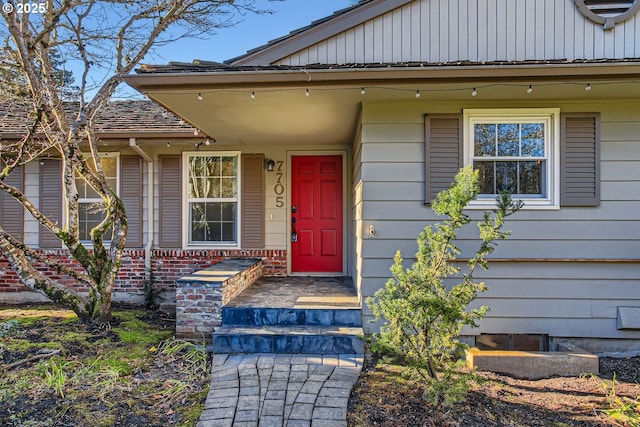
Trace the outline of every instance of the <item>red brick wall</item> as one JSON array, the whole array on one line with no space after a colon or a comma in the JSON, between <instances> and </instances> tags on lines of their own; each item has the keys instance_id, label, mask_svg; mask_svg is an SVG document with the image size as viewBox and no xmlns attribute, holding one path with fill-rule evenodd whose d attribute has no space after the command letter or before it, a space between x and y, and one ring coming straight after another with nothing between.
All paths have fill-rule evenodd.
<instances>
[{"instance_id":1,"label":"red brick wall","mask_svg":"<svg viewBox=\"0 0 640 427\"><path fill-rule=\"evenodd\" d=\"M285 276L287 271L286 258L286 250L154 250L152 262L153 280L154 286L157 291L174 289L176 280L193 272L210 266L223 259L230 258L261 258L263 262L263 276ZM141 291L144 285L145 276L144 265L144 250L126 250L115 288L115 292ZM0 292L15 292L30 291L19 280L7 259L0 255ZM65 265L81 270L77 263L68 258L66 250L43 250L48 256L65 259ZM41 265L37 268L42 271L48 271L47 276L62 283L72 283L68 276L49 270ZM81 291L86 289L76 289Z\"/></svg>"}]
</instances>

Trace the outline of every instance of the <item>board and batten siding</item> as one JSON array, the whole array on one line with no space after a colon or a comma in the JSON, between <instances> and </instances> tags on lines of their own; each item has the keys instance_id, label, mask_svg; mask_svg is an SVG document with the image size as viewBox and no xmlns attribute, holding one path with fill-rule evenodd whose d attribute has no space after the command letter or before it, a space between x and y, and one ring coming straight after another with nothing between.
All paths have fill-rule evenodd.
<instances>
[{"instance_id":1,"label":"board and batten siding","mask_svg":"<svg viewBox=\"0 0 640 427\"><path fill-rule=\"evenodd\" d=\"M606 262L606 260L637 259L640 252L640 195L637 184L640 179L640 106L633 102L617 102L558 102L561 113L600 112L600 199L598 207L563 207L558 210L522 210L509 219L505 227L513 232L508 240L499 242L493 258L516 259L520 262L494 262L482 275L491 289L477 300L479 304L489 306L491 310L479 327L467 333L544 333L552 336L583 337L640 338L638 331L621 331L616 329L616 306L640 306L639 263ZM440 220L425 203L425 113L458 113L466 106L453 104L413 103L380 104L370 103L363 107L361 147L362 205L362 226L376 225L376 237L364 236L359 260L363 297L370 296L388 280L395 252L400 249L405 260L411 260L417 250L416 238L425 226ZM477 246L477 227L471 225L461 230L459 245L467 257ZM549 262L522 262L527 259L549 259ZM471 211L472 218L481 218L482 211ZM595 262L573 262L569 260L600 260Z\"/></svg>"},{"instance_id":2,"label":"board and batten siding","mask_svg":"<svg viewBox=\"0 0 640 427\"><path fill-rule=\"evenodd\" d=\"M418 61L433 63L464 61L478 62L487 61L506 61L617 58L640 58L640 13L606 31L599 25L585 18L571 0L417 0L354 27L275 62L279 65L370 63L388 63Z\"/></svg>"}]
</instances>

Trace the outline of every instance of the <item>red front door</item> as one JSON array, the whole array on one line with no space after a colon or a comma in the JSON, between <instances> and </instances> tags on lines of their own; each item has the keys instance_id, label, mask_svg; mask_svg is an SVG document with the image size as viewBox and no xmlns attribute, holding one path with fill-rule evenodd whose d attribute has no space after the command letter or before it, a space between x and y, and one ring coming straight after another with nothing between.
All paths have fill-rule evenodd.
<instances>
[{"instance_id":1,"label":"red front door","mask_svg":"<svg viewBox=\"0 0 640 427\"><path fill-rule=\"evenodd\" d=\"M292 183L291 230L292 272L322 272L343 273L343 201L342 156L337 156L297 156L292 158Z\"/></svg>"}]
</instances>

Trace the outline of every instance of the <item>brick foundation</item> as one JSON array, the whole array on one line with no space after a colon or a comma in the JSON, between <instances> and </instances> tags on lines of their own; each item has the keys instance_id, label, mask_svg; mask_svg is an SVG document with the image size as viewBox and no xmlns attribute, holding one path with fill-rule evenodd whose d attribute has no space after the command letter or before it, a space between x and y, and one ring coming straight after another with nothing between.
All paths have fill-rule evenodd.
<instances>
[{"instance_id":1,"label":"brick foundation","mask_svg":"<svg viewBox=\"0 0 640 427\"><path fill-rule=\"evenodd\" d=\"M211 266L222 260L232 258L256 258L262 260L262 267L264 276L285 276L287 272L287 250L154 250L152 261L152 278L154 291L159 294L173 294L177 280L194 272ZM144 250L126 250L116 282L114 293L114 300L120 300L130 302L144 302L145 273L144 262ZM17 303L21 301L29 302L33 299L28 296L34 292L22 284L7 259L0 255L0 302L8 302ZM68 251L62 250L41 250L48 256L63 259L66 265L81 272L80 266L68 257ZM53 271L42 265L38 265L38 269L45 272L51 278L61 283L70 285L74 282L68 276ZM83 288L74 287L78 292L87 291ZM25 298L19 297L22 292Z\"/></svg>"},{"instance_id":2,"label":"brick foundation","mask_svg":"<svg viewBox=\"0 0 640 427\"><path fill-rule=\"evenodd\" d=\"M261 259L228 259L210 267L179 279L176 288L176 336L181 338L210 340L211 334L215 328L220 326L222 321L222 306L262 276L263 265Z\"/></svg>"}]
</instances>

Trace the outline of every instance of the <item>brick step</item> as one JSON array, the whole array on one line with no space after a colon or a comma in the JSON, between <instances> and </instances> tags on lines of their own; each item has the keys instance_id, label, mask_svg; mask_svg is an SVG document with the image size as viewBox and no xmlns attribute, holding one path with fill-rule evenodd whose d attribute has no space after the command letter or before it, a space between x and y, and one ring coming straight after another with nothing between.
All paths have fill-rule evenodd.
<instances>
[{"instance_id":1,"label":"brick step","mask_svg":"<svg viewBox=\"0 0 640 427\"><path fill-rule=\"evenodd\" d=\"M285 308L243 307L222 307L222 326L229 326L337 326L358 327L362 327L361 314L360 308L329 308L315 309Z\"/></svg>"},{"instance_id":2,"label":"brick step","mask_svg":"<svg viewBox=\"0 0 640 427\"><path fill-rule=\"evenodd\" d=\"M358 337L363 335L363 329L355 327L327 326L258 326L252 327L230 326L224 326L217 329L213 334L212 351L216 353L275 353L328 354L364 354L364 342Z\"/></svg>"}]
</instances>

